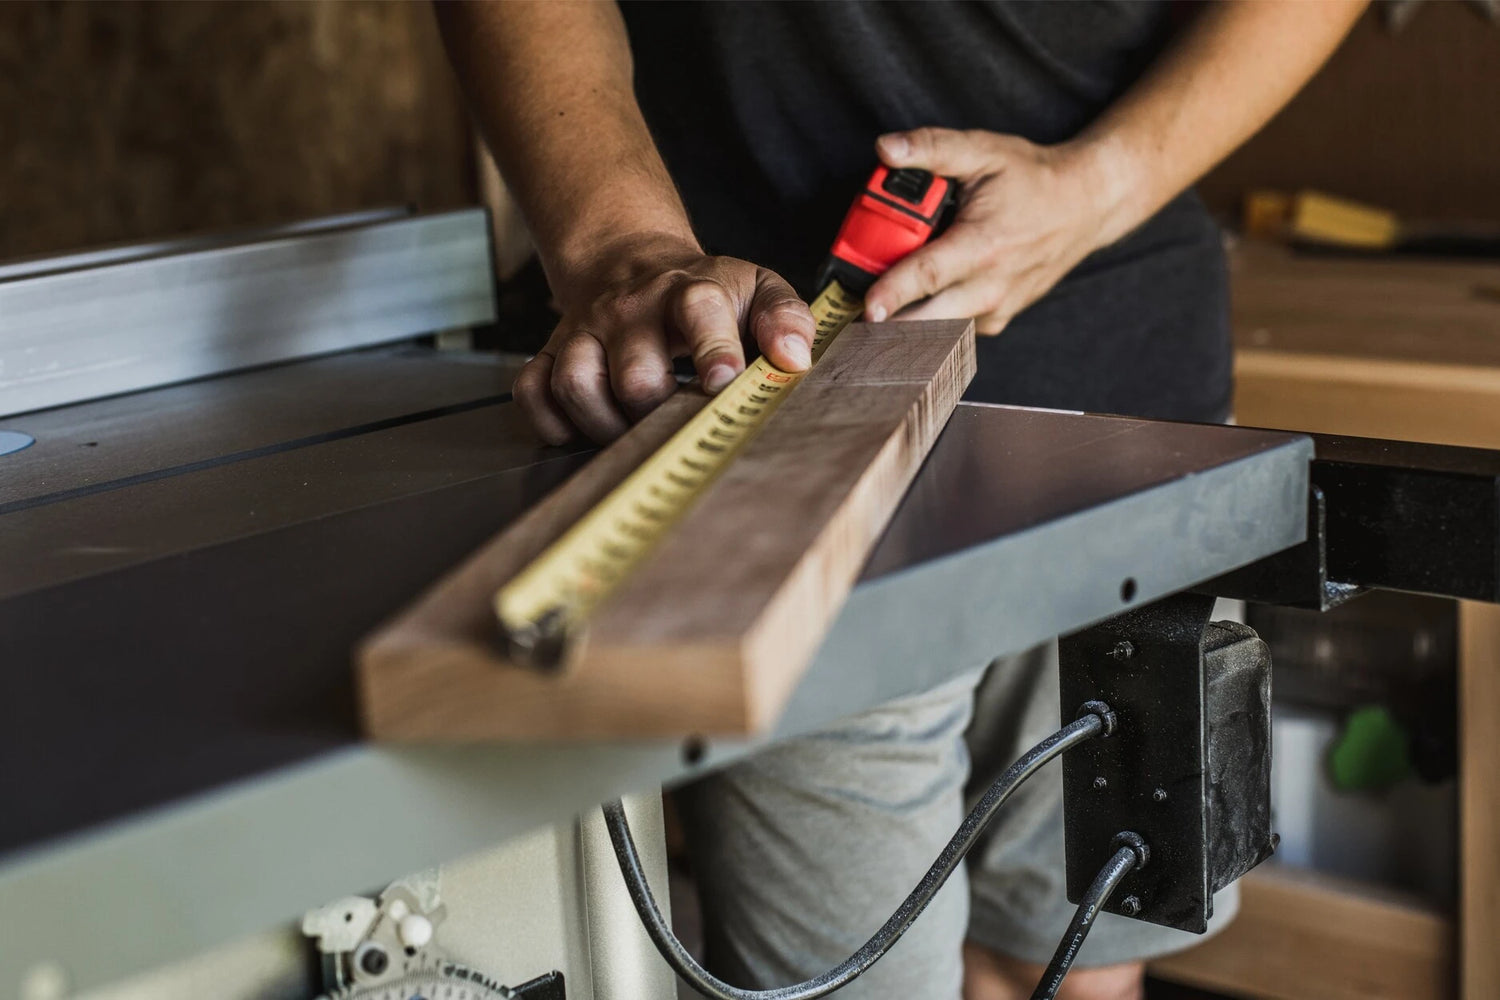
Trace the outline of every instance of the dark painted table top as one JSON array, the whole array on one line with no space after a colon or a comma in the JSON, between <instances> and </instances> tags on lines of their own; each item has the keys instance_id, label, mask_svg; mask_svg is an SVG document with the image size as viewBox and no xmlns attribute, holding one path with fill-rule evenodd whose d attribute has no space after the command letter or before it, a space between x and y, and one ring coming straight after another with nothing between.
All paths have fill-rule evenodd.
<instances>
[{"instance_id":1,"label":"dark painted table top","mask_svg":"<svg viewBox=\"0 0 1500 1000\"><path fill-rule=\"evenodd\" d=\"M385 347L7 419L2 426L35 435L35 447L0 459L0 798L8 807L0 831L0 853L333 750L357 740L348 650L364 634L586 460L585 451L544 448L532 442L506 392L514 369L472 356L446 356L411 348ZM958 410L869 562L866 582L1283 445L1286 434L966 404Z\"/></svg>"}]
</instances>

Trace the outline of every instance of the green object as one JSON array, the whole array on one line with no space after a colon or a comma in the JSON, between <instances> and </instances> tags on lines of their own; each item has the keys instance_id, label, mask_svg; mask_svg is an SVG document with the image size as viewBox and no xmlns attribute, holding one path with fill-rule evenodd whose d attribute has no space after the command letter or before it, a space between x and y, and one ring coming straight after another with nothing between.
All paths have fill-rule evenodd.
<instances>
[{"instance_id":1,"label":"green object","mask_svg":"<svg viewBox=\"0 0 1500 1000\"><path fill-rule=\"evenodd\" d=\"M1343 791L1381 791L1389 788L1413 773L1410 757L1409 738L1405 730L1383 705L1371 705L1356 709L1345 720L1343 731L1335 741L1329 753L1328 761L1330 778L1336 788Z\"/></svg>"}]
</instances>

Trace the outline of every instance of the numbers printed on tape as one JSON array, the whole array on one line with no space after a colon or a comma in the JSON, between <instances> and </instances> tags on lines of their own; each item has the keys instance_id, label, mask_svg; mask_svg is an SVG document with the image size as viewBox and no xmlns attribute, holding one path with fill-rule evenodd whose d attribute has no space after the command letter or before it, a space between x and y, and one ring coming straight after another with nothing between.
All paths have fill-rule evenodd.
<instances>
[{"instance_id":1,"label":"numbers printed on tape","mask_svg":"<svg viewBox=\"0 0 1500 1000\"><path fill-rule=\"evenodd\" d=\"M735 453L749 441L806 373L784 373L761 357L757 359L587 514L495 595L495 610L512 655L547 665L561 653L561 638L576 629L590 613L621 582L724 469ZM833 281L810 306L817 325L811 357L815 364L833 340L859 313L863 301Z\"/></svg>"}]
</instances>

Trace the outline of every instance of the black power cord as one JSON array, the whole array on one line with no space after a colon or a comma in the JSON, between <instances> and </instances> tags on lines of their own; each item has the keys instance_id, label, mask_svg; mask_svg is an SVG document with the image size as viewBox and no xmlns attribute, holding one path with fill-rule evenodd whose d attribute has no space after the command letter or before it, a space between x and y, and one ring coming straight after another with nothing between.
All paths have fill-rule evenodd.
<instances>
[{"instance_id":1,"label":"black power cord","mask_svg":"<svg viewBox=\"0 0 1500 1000\"><path fill-rule=\"evenodd\" d=\"M1111 734L1116 718L1104 702L1089 702L1082 707L1079 718L1034 746L993 783L977 803L921 880L885 923L856 953L834 968L801 983L765 990L743 989L723 982L704 969L673 934L651 892L620 800L603 805L606 824L628 892L651 940L676 973L703 996L716 1000L813 1000L842 988L866 971L894 945L934 898L998 810L1019 785L1063 752L1096 736Z\"/></svg>"},{"instance_id":2,"label":"black power cord","mask_svg":"<svg viewBox=\"0 0 1500 1000\"><path fill-rule=\"evenodd\" d=\"M1118 848L1089 886L1030 1000L1053 1000L1072 963L1099 913L1126 874L1148 863L1149 852L1143 838L1133 832L1122 832L1116 836L1111 846Z\"/></svg>"}]
</instances>

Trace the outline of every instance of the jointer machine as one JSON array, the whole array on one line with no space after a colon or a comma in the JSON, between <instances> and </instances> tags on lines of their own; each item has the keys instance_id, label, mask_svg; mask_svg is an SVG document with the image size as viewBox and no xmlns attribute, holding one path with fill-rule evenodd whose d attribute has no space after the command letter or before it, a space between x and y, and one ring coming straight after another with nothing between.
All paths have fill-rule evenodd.
<instances>
[{"instance_id":1,"label":"jointer machine","mask_svg":"<svg viewBox=\"0 0 1500 1000\"><path fill-rule=\"evenodd\" d=\"M674 996L674 974L637 916L646 880L665 896L659 789L1061 634L1063 757L1069 897L1087 907L1192 931L1204 930L1214 895L1275 849L1269 798L1271 665L1265 645L1244 625L1209 622L1216 597L1326 610L1373 588L1500 601L1500 453L968 403L957 405L808 665L772 718L756 732L575 740L382 742L362 736L350 654L359 641L588 462L590 450L536 445L508 394L518 361L461 347L460 331L494 322L496 303L487 218L479 209L427 215L374 211L272 230L136 246L0 265L0 997L426 997L627 998ZM618 830L629 819L635 882L621 877ZM624 796L610 823L597 807Z\"/></svg>"}]
</instances>

